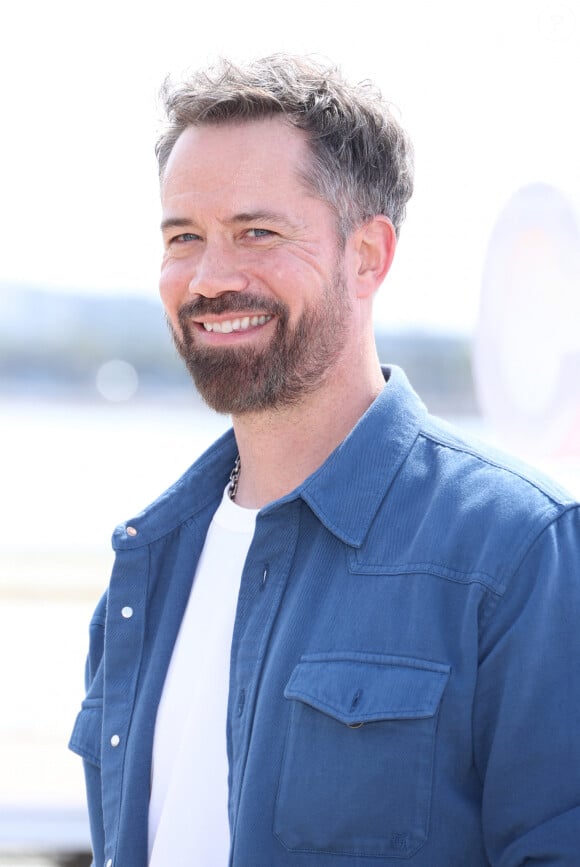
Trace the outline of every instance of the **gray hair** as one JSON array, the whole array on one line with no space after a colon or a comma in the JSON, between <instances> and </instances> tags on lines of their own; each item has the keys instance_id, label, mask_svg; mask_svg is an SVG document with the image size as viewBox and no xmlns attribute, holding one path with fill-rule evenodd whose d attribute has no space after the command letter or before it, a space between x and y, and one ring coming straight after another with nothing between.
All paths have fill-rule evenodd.
<instances>
[{"instance_id":1,"label":"gray hair","mask_svg":"<svg viewBox=\"0 0 580 867\"><path fill-rule=\"evenodd\" d=\"M155 147L161 178L173 147L182 132L190 126L244 122L280 115L292 125L306 132L313 160L300 173L308 186L337 213L339 233L343 241L353 229L378 214L388 216L398 233L405 216L406 204L413 192L413 150L410 140L379 91L368 82L353 85L344 80L338 68L310 59L277 54L241 65L222 60L214 66L195 72L181 84L174 85L167 79L161 93L167 117L167 124Z\"/></svg>"}]
</instances>

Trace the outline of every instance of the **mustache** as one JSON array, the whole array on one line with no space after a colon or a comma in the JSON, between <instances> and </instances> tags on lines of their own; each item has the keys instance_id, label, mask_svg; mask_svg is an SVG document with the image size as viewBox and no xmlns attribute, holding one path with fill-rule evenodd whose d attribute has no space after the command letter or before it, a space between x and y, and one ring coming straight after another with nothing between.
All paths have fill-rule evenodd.
<instances>
[{"instance_id":1,"label":"mustache","mask_svg":"<svg viewBox=\"0 0 580 867\"><path fill-rule=\"evenodd\" d=\"M181 306L178 312L178 319L182 328L189 318L207 315L221 315L225 313L243 312L248 313L262 313L276 315L285 319L289 313L285 304L275 300L250 293L226 292L214 298L200 296Z\"/></svg>"}]
</instances>

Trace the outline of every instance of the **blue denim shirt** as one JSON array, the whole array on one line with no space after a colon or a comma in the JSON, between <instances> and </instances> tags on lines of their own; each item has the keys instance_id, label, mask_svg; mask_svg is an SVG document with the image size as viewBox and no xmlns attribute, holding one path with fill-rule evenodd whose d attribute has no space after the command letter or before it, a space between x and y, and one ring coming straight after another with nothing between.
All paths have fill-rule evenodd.
<instances>
[{"instance_id":1,"label":"blue denim shirt","mask_svg":"<svg viewBox=\"0 0 580 867\"><path fill-rule=\"evenodd\" d=\"M364 867L407 863L416 867L514 867L529 864L580 866L580 508L556 487L431 418L398 368L390 369L386 387L342 445L297 490L261 510L242 577L232 645L227 726L232 867ZM152 744L157 704L205 535L226 483L237 450L232 432L225 435L158 501L114 532L116 559L110 585L92 620L86 695L69 744L85 761L95 866L142 867L147 864L147 824Z\"/></svg>"}]
</instances>

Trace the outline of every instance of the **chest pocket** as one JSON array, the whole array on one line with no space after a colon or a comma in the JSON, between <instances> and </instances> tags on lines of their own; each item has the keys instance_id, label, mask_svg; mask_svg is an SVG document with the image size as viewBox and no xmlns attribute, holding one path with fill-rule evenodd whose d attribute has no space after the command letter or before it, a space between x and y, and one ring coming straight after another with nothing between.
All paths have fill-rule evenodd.
<instances>
[{"instance_id":1,"label":"chest pocket","mask_svg":"<svg viewBox=\"0 0 580 867\"><path fill-rule=\"evenodd\" d=\"M85 700L82 708L77 717L69 743L69 748L78 755L93 765L100 768L101 764L101 743L102 721L102 702L94 703L90 700Z\"/></svg>"},{"instance_id":2,"label":"chest pocket","mask_svg":"<svg viewBox=\"0 0 580 867\"><path fill-rule=\"evenodd\" d=\"M275 835L288 850L403 859L411 857L427 841L438 711L451 669L447 665L402 657L355 653L349 654L320 654L304 656L294 670L283 695L292 703L276 804Z\"/></svg>"},{"instance_id":3,"label":"chest pocket","mask_svg":"<svg viewBox=\"0 0 580 867\"><path fill-rule=\"evenodd\" d=\"M101 664L98 668L85 699L82 703L81 709L76 719L68 748L99 769L101 765L101 750L103 707L103 665Z\"/></svg>"}]
</instances>

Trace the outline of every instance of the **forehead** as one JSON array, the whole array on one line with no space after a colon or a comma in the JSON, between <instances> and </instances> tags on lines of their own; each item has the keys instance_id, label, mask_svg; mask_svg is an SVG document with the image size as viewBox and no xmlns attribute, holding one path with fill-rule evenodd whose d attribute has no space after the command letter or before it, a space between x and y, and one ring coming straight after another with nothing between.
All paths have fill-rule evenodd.
<instances>
[{"instance_id":1,"label":"forehead","mask_svg":"<svg viewBox=\"0 0 580 867\"><path fill-rule=\"evenodd\" d=\"M161 189L163 198L194 191L205 192L230 190L240 192L247 188L283 190L286 183L300 183L302 173L307 169L310 157L306 134L280 118L274 117L254 121L206 125L186 128L178 138L171 152L162 178Z\"/></svg>"}]
</instances>

